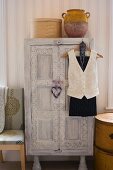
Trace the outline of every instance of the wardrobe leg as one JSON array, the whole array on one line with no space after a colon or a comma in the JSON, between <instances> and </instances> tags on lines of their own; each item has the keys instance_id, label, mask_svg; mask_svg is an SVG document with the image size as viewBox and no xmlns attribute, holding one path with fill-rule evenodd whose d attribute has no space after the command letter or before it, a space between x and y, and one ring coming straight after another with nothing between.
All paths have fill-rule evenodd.
<instances>
[{"instance_id":1,"label":"wardrobe leg","mask_svg":"<svg viewBox=\"0 0 113 170\"><path fill-rule=\"evenodd\" d=\"M88 170L87 167L86 163L85 156L80 156L80 162L78 170Z\"/></svg>"},{"instance_id":2,"label":"wardrobe leg","mask_svg":"<svg viewBox=\"0 0 113 170\"><path fill-rule=\"evenodd\" d=\"M40 162L39 161L39 157L38 156L34 156L34 159L33 170L41 170Z\"/></svg>"}]
</instances>

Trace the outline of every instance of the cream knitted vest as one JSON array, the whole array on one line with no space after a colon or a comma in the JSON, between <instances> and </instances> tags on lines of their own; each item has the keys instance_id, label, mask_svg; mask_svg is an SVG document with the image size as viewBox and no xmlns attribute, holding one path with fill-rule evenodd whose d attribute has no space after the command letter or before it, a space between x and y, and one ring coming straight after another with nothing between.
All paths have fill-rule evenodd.
<instances>
[{"instance_id":1,"label":"cream knitted vest","mask_svg":"<svg viewBox=\"0 0 113 170\"><path fill-rule=\"evenodd\" d=\"M68 78L68 80L69 86L67 91L67 95L81 99L82 99L83 96L86 96L87 99L91 98L98 95L99 94L98 83L97 65L97 63L96 58L97 54L96 52L92 50L90 54L90 57L86 66L85 70L83 71L80 66L77 60L76 56L78 56L77 52L74 52L74 50L72 50L68 52L69 58Z\"/></svg>"}]
</instances>

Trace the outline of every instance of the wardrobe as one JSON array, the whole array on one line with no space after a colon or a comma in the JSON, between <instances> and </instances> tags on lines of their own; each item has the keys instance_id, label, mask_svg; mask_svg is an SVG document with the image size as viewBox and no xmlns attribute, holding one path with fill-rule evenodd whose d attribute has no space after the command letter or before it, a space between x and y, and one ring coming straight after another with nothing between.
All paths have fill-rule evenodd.
<instances>
[{"instance_id":1,"label":"wardrobe","mask_svg":"<svg viewBox=\"0 0 113 170\"><path fill-rule=\"evenodd\" d=\"M39 162L40 155L44 155L67 156L80 156L80 161L79 170L86 170L87 168L85 161L85 156L89 155L93 155L93 144L94 118L93 116L87 117L69 116L69 103L70 99L67 94L68 82L68 57L65 57L65 54L70 50L74 48L77 49L82 39L88 46L93 47L93 40L85 38L66 38L54 39L50 38L48 39L25 39L25 61L24 59L25 78L25 133L26 149L27 155L34 155L34 161L33 170L40 170L41 168ZM55 81L60 81L61 90L56 98L51 90Z\"/></svg>"}]
</instances>

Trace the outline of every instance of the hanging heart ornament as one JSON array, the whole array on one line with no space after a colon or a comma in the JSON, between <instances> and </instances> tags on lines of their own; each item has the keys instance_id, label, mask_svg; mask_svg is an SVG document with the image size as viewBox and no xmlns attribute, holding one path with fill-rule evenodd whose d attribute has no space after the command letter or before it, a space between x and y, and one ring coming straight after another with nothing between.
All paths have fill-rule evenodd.
<instances>
[{"instance_id":1,"label":"hanging heart ornament","mask_svg":"<svg viewBox=\"0 0 113 170\"><path fill-rule=\"evenodd\" d=\"M60 94L62 90L62 88L60 87L54 86L56 87L52 87L51 91L55 98L59 98L58 97Z\"/></svg>"},{"instance_id":2,"label":"hanging heart ornament","mask_svg":"<svg viewBox=\"0 0 113 170\"><path fill-rule=\"evenodd\" d=\"M61 93L62 89L61 86L61 82L56 80L53 80L53 84L51 90L52 93L55 98L58 98Z\"/></svg>"}]
</instances>

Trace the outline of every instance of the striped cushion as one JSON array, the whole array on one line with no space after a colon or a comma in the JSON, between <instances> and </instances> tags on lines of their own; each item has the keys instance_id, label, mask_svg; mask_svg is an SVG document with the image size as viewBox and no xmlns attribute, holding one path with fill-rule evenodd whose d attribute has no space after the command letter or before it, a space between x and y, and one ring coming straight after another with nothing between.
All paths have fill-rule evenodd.
<instances>
[{"instance_id":1,"label":"striped cushion","mask_svg":"<svg viewBox=\"0 0 113 170\"><path fill-rule=\"evenodd\" d=\"M5 106L5 88L4 87L0 87L0 133L4 130L5 122L5 110L4 112L5 108L4 110Z\"/></svg>"},{"instance_id":2,"label":"striped cushion","mask_svg":"<svg viewBox=\"0 0 113 170\"><path fill-rule=\"evenodd\" d=\"M0 135L0 144L23 144L24 142L24 135L23 130L4 130Z\"/></svg>"}]
</instances>

